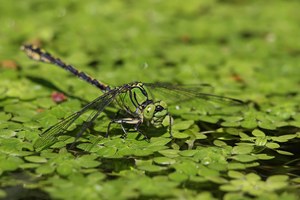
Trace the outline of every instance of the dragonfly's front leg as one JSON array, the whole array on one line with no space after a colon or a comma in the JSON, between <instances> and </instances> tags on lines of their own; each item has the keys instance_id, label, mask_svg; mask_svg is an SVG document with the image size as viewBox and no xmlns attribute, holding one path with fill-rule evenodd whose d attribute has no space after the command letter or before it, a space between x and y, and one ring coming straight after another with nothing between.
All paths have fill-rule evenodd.
<instances>
[{"instance_id":1,"label":"dragonfly's front leg","mask_svg":"<svg viewBox=\"0 0 300 200\"><path fill-rule=\"evenodd\" d=\"M147 139L147 138L139 129L139 127L142 123L143 122L141 118L122 118L118 119L113 119L108 125L107 131L106 134L105 138L106 137L108 137L109 132L111 124L115 123L120 124L121 127L124 133L125 138L127 136L127 132L124 127L123 125L126 124L134 125L134 127L135 131L136 131L142 135Z\"/></svg>"}]
</instances>

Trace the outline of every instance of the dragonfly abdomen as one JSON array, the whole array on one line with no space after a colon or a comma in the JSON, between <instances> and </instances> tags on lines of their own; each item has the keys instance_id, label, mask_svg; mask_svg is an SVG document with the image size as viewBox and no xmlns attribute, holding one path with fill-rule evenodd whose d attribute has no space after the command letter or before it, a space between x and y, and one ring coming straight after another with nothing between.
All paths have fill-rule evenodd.
<instances>
[{"instance_id":1,"label":"dragonfly abdomen","mask_svg":"<svg viewBox=\"0 0 300 200\"><path fill-rule=\"evenodd\" d=\"M90 84L93 85L98 88L104 92L110 91L111 90L109 86L93 78L87 74L83 72L78 70L71 65L65 63L58 58L56 58L49 53L39 48L32 45L24 45L20 48L26 53L28 57L34 60L52 64L56 65L70 72L76 76L84 80Z\"/></svg>"}]
</instances>

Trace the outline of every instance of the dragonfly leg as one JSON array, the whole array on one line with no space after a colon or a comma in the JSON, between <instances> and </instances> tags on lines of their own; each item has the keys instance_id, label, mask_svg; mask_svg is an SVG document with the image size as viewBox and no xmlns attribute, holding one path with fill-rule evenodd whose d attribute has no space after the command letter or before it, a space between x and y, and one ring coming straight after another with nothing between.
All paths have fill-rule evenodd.
<instances>
[{"instance_id":1,"label":"dragonfly leg","mask_svg":"<svg viewBox=\"0 0 300 200\"><path fill-rule=\"evenodd\" d=\"M111 124L115 123L120 124L121 127L124 133L125 139L127 135L127 132L124 127L123 125L126 124L136 125L134 127L135 131L139 132L139 133L145 137L146 137L139 129L139 127L142 122L142 120L138 118L122 118L120 119L115 119L111 121L108 125L107 131L106 134L105 138L106 137L108 137L109 132Z\"/></svg>"},{"instance_id":2,"label":"dragonfly leg","mask_svg":"<svg viewBox=\"0 0 300 200\"><path fill-rule=\"evenodd\" d=\"M110 123L108 125L105 137L108 138L108 136L111 124L115 122L114 121L110 121Z\"/></svg>"},{"instance_id":3,"label":"dragonfly leg","mask_svg":"<svg viewBox=\"0 0 300 200\"><path fill-rule=\"evenodd\" d=\"M169 114L168 113L169 117L169 133L171 138L173 138L172 131L173 119L171 115Z\"/></svg>"},{"instance_id":4,"label":"dragonfly leg","mask_svg":"<svg viewBox=\"0 0 300 200\"><path fill-rule=\"evenodd\" d=\"M122 122L121 124L120 122L120 125L124 133L123 136L124 139L126 139L127 135L127 131L125 129Z\"/></svg>"},{"instance_id":5,"label":"dragonfly leg","mask_svg":"<svg viewBox=\"0 0 300 200\"><path fill-rule=\"evenodd\" d=\"M144 136L144 137L149 143L149 138L144 134L142 133L144 132L140 131L139 126L141 125L142 121L140 121L140 122L136 124L134 128L136 132L137 131L140 135Z\"/></svg>"},{"instance_id":6,"label":"dragonfly leg","mask_svg":"<svg viewBox=\"0 0 300 200\"><path fill-rule=\"evenodd\" d=\"M113 120L108 124L107 131L105 137L108 138L109 133L111 124L115 123L120 124L121 127L124 133L126 139L127 133L127 132L124 127L123 125L124 121L123 123L122 119L116 119L118 120Z\"/></svg>"}]
</instances>

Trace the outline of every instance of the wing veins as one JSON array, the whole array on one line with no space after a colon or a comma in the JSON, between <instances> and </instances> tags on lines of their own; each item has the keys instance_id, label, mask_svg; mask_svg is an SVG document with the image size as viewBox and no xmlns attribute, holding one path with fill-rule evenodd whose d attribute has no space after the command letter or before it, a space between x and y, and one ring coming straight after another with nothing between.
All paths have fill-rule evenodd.
<instances>
[{"instance_id":1,"label":"wing veins","mask_svg":"<svg viewBox=\"0 0 300 200\"><path fill-rule=\"evenodd\" d=\"M111 90L111 91L102 95L91 102L81 109L81 110L74 113L64 119L56 124L52 126L42 133L40 138L35 142L34 147L37 149L44 149L50 146L56 142L57 141L57 137L65 133L70 125L82 115L82 114L91 109L97 109L97 110L91 113L88 118L89 122L95 120L99 114L103 111L105 107L113 101L115 96L118 94L116 90ZM81 130L80 132L85 131L86 127L84 126Z\"/></svg>"},{"instance_id":2,"label":"wing veins","mask_svg":"<svg viewBox=\"0 0 300 200\"><path fill-rule=\"evenodd\" d=\"M235 105L243 105L244 103L243 101L233 98L205 93L204 93L197 91L204 87L211 86L209 85L199 85L198 87L193 85L178 85L166 84L162 83L160 84L146 83L145 85L149 87L151 93L158 93L156 92L152 92L156 90L155 89L155 88L159 89L159 96L163 96L168 97L171 95L177 99L176 101L173 101L173 103L179 103L182 101L192 101L196 100L197 101L194 97L214 102L218 102L222 104Z\"/></svg>"}]
</instances>

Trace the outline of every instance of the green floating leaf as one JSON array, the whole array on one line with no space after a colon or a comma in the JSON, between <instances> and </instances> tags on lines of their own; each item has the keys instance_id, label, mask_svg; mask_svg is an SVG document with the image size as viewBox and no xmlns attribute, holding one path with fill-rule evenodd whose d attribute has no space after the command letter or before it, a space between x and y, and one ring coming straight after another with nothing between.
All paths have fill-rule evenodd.
<instances>
[{"instance_id":1,"label":"green floating leaf","mask_svg":"<svg viewBox=\"0 0 300 200\"><path fill-rule=\"evenodd\" d=\"M54 172L56 168L55 167L48 164L47 165L43 165L37 168L36 169L36 173L38 174L47 175L45 174L50 174Z\"/></svg>"},{"instance_id":2,"label":"green floating leaf","mask_svg":"<svg viewBox=\"0 0 300 200\"><path fill-rule=\"evenodd\" d=\"M198 165L194 162L188 160L184 161L183 161L180 163L177 162L171 166L175 168L177 172L182 173L189 175L196 175L198 172Z\"/></svg>"},{"instance_id":3,"label":"green floating leaf","mask_svg":"<svg viewBox=\"0 0 300 200\"><path fill-rule=\"evenodd\" d=\"M62 176L67 176L74 172L74 164L71 163L71 161L68 161L64 162L58 165L58 168L57 166L56 170L58 173L59 174Z\"/></svg>"},{"instance_id":4,"label":"green floating leaf","mask_svg":"<svg viewBox=\"0 0 300 200\"><path fill-rule=\"evenodd\" d=\"M228 191L224 196L223 200L224 199L229 200L251 200L251 198L249 198L245 197L245 195L243 193L233 192L237 190L234 189L236 188L229 185L225 185L223 186L222 184L221 188L222 186L221 190ZM234 188L231 192L230 188Z\"/></svg>"},{"instance_id":5,"label":"green floating leaf","mask_svg":"<svg viewBox=\"0 0 300 200\"><path fill-rule=\"evenodd\" d=\"M153 152L153 151L149 149L134 149L134 151L133 155L138 156L148 156L154 153Z\"/></svg>"},{"instance_id":6,"label":"green floating leaf","mask_svg":"<svg viewBox=\"0 0 300 200\"><path fill-rule=\"evenodd\" d=\"M237 122L230 122L224 121L226 122L222 122L221 125L225 127L239 127L240 126L240 122L239 121Z\"/></svg>"},{"instance_id":7,"label":"green floating leaf","mask_svg":"<svg viewBox=\"0 0 300 200\"><path fill-rule=\"evenodd\" d=\"M293 121L288 124L291 126L292 126L300 128L300 120L296 121Z\"/></svg>"},{"instance_id":8,"label":"green floating leaf","mask_svg":"<svg viewBox=\"0 0 300 200\"><path fill-rule=\"evenodd\" d=\"M41 108L43 108L47 109L51 107L54 107L51 110L60 108L60 113L62 113L63 109L62 110L60 106L55 106L55 103L51 98L47 97L41 97L43 98L38 98L35 102L34 100L34 104L35 104ZM60 116L60 118L61 118L65 116Z\"/></svg>"},{"instance_id":9,"label":"green floating leaf","mask_svg":"<svg viewBox=\"0 0 300 200\"><path fill-rule=\"evenodd\" d=\"M227 164L227 154L230 154L230 150L226 150L226 148L214 147L198 147L198 151L194 156L195 159L199 161L204 165L208 165L216 163L225 164Z\"/></svg>"},{"instance_id":10,"label":"green floating leaf","mask_svg":"<svg viewBox=\"0 0 300 200\"><path fill-rule=\"evenodd\" d=\"M79 166L86 168L93 168L98 166L102 163L99 163L101 162L94 160L98 157L94 155L84 155L82 156L77 159L76 158L76 162L77 162Z\"/></svg>"},{"instance_id":11,"label":"green floating leaf","mask_svg":"<svg viewBox=\"0 0 300 200\"><path fill-rule=\"evenodd\" d=\"M218 177L219 175L219 171L211 169L205 166L201 165L200 165L197 173L202 176L207 177Z\"/></svg>"},{"instance_id":12,"label":"green floating leaf","mask_svg":"<svg viewBox=\"0 0 300 200\"><path fill-rule=\"evenodd\" d=\"M39 156L28 156L24 158L26 159L24 160L30 161L28 162L39 163L46 163L47 161L47 159L43 157Z\"/></svg>"},{"instance_id":13,"label":"green floating leaf","mask_svg":"<svg viewBox=\"0 0 300 200\"><path fill-rule=\"evenodd\" d=\"M213 144L219 147L226 146L228 145L223 141L219 140L215 140L214 139Z\"/></svg>"},{"instance_id":14,"label":"green floating leaf","mask_svg":"<svg viewBox=\"0 0 300 200\"><path fill-rule=\"evenodd\" d=\"M240 136L242 141L254 141L253 138L254 137L251 137L246 134L242 132L238 134L240 135L238 136Z\"/></svg>"},{"instance_id":15,"label":"green floating leaf","mask_svg":"<svg viewBox=\"0 0 300 200\"><path fill-rule=\"evenodd\" d=\"M261 177L254 173L250 173L245 176L247 180L252 181L257 181L261 180Z\"/></svg>"},{"instance_id":16,"label":"green floating leaf","mask_svg":"<svg viewBox=\"0 0 300 200\"><path fill-rule=\"evenodd\" d=\"M288 182L287 181L289 177L285 175L273 175L275 176L270 176L266 181L266 186L269 191L273 191L285 188L288 184Z\"/></svg>"},{"instance_id":17,"label":"green floating leaf","mask_svg":"<svg viewBox=\"0 0 300 200\"><path fill-rule=\"evenodd\" d=\"M120 148L118 149L117 154L120 155L125 156L134 155L134 154L136 150L136 149L128 147L127 145L126 147Z\"/></svg>"},{"instance_id":18,"label":"green floating leaf","mask_svg":"<svg viewBox=\"0 0 300 200\"><path fill-rule=\"evenodd\" d=\"M266 120L262 121L258 121L258 126L261 128L271 130L275 130L277 127L273 122Z\"/></svg>"},{"instance_id":19,"label":"green floating leaf","mask_svg":"<svg viewBox=\"0 0 300 200\"><path fill-rule=\"evenodd\" d=\"M188 178L188 175L182 173L176 172L172 172L174 173L170 173L168 176L170 179L171 180L179 182L182 182L188 180L189 176Z\"/></svg>"},{"instance_id":20,"label":"green floating leaf","mask_svg":"<svg viewBox=\"0 0 300 200\"><path fill-rule=\"evenodd\" d=\"M12 115L13 114L9 113L1 112L0 115L0 121L6 121L10 119L11 119Z\"/></svg>"},{"instance_id":21,"label":"green floating leaf","mask_svg":"<svg viewBox=\"0 0 300 200\"><path fill-rule=\"evenodd\" d=\"M162 150L157 152L166 157L173 158L174 158L179 156L178 152L179 154L179 150L167 149L166 150Z\"/></svg>"},{"instance_id":22,"label":"green floating leaf","mask_svg":"<svg viewBox=\"0 0 300 200\"><path fill-rule=\"evenodd\" d=\"M255 155L258 159L263 160L268 160L276 158L274 157L276 156L272 156L265 154L257 154Z\"/></svg>"},{"instance_id":23,"label":"green floating leaf","mask_svg":"<svg viewBox=\"0 0 300 200\"><path fill-rule=\"evenodd\" d=\"M280 150L276 150L277 153L284 155L290 156L295 155L293 153L286 151Z\"/></svg>"},{"instance_id":24,"label":"green floating leaf","mask_svg":"<svg viewBox=\"0 0 300 200\"><path fill-rule=\"evenodd\" d=\"M241 127L248 129L253 129L257 127L257 122L255 118L246 118L245 120L241 122Z\"/></svg>"},{"instance_id":25,"label":"green floating leaf","mask_svg":"<svg viewBox=\"0 0 300 200\"><path fill-rule=\"evenodd\" d=\"M251 162L257 160L257 158L255 156L243 154L239 154L241 155L237 155L230 157L233 159L237 161L244 162Z\"/></svg>"},{"instance_id":26,"label":"green floating leaf","mask_svg":"<svg viewBox=\"0 0 300 200\"><path fill-rule=\"evenodd\" d=\"M105 174L104 174L100 172L95 172L93 173L92 173L87 176L88 180L95 183L95 184L100 183L98 182L106 178Z\"/></svg>"},{"instance_id":27,"label":"green floating leaf","mask_svg":"<svg viewBox=\"0 0 300 200\"><path fill-rule=\"evenodd\" d=\"M248 168L252 167L256 167L260 165L261 164L257 162L243 163L232 162L228 164L227 167L228 169L233 170L239 170Z\"/></svg>"},{"instance_id":28,"label":"green floating leaf","mask_svg":"<svg viewBox=\"0 0 300 200\"><path fill-rule=\"evenodd\" d=\"M235 185L225 184L227 185L222 185L220 186L220 190L224 191L231 192L239 191L240 189L241 188Z\"/></svg>"},{"instance_id":29,"label":"green floating leaf","mask_svg":"<svg viewBox=\"0 0 300 200\"><path fill-rule=\"evenodd\" d=\"M254 147L253 146L245 145L241 145L239 146L234 146L231 153L234 154L250 154L253 150Z\"/></svg>"},{"instance_id":30,"label":"green floating leaf","mask_svg":"<svg viewBox=\"0 0 300 200\"><path fill-rule=\"evenodd\" d=\"M165 157L156 157L152 160L157 164L164 165L170 165L176 163L176 160L171 158Z\"/></svg>"},{"instance_id":31,"label":"green floating leaf","mask_svg":"<svg viewBox=\"0 0 300 200\"><path fill-rule=\"evenodd\" d=\"M211 116L201 115L199 118L199 120L206 122L215 124L216 123L219 121L219 118L215 116ZM224 127L226 125L225 123Z\"/></svg>"},{"instance_id":32,"label":"green floating leaf","mask_svg":"<svg viewBox=\"0 0 300 200\"><path fill-rule=\"evenodd\" d=\"M173 135L174 138L181 139L189 138L189 135L185 133L179 132L174 132Z\"/></svg>"},{"instance_id":33,"label":"green floating leaf","mask_svg":"<svg viewBox=\"0 0 300 200\"><path fill-rule=\"evenodd\" d=\"M225 179L220 176L205 176L206 179L214 183L219 184L224 184L228 182L229 181Z\"/></svg>"},{"instance_id":34,"label":"green floating leaf","mask_svg":"<svg viewBox=\"0 0 300 200\"><path fill-rule=\"evenodd\" d=\"M184 150L182 151L181 152L180 150L179 155L183 156L190 157L196 154L197 152L197 150Z\"/></svg>"},{"instance_id":35,"label":"green floating leaf","mask_svg":"<svg viewBox=\"0 0 300 200\"><path fill-rule=\"evenodd\" d=\"M185 130L192 126L194 123L194 121L192 120L187 120L183 121L179 121L181 122L176 121L176 122L172 127L173 130Z\"/></svg>"},{"instance_id":36,"label":"green floating leaf","mask_svg":"<svg viewBox=\"0 0 300 200\"><path fill-rule=\"evenodd\" d=\"M205 177L201 177L197 175L193 176L189 176L189 180L192 182L199 183L209 182L208 181Z\"/></svg>"},{"instance_id":37,"label":"green floating leaf","mask_svg":"<svg viewBox=\"0 0 300 200\"><path fill-rule=\"evenodd\" d=\"M256 129L252 131L252 135L258 137L265 137L266 136L265 133L260 130Z\"/></svg>"},{"instance_id":38,"label":"green floating leaf","mask_svg":"<svg viewBox=\"0 0 300 200\"><path fill-rule=\"evenodd\" d=\"M237 172L231 172L231 175L235 178L228 183L227 183L221 186L220 187L221 190L226 191L232 192L233 191L239 191L243 192L248 193L255 196L262 194L263 194L265 191L266 193L263 180L262 182L260 176L257 175L253 173L248 174L244 175L240 174Z\"/></svg>"},{"instance_id":39,"label":"green floating leaf","mask_svg":"<svg viewBox=\"0 0 300 200\"><path fill-rule=\"evenodd\" d=\"M227 162L226 164L224 163L213 163L207 166L210 168L218 171L226 171L228 169L227 166Z\"/></svg>"},{"instance_id":40,"label":"green floating leaf","mask_svg":"<svg viewBox=\"0 0 300 200\"><path fill-rule=\"evenodd\" d=\"M255 141L255 145L258 146L264 147L267 143L268 142L268 138L266 137L257 137Z\"/></svg>"},{"instance_id":41,"label":"green floating leaf","mask_svg":"<svg viewBox=\"0 0 300 200\"><path fill-rule=\"evenodd\" d=\"M230 170L241 170L247 168L245 164L237 162L230 162L232 163L228 163L227 168Z\"/></svg>"},{"instance_id":42,"label":"green floating leaf","mask_svg":"<svg viewBox=\"0 0 300 200\"><path fill-rule=\"evenodd\" d=\"M147 177L138 179L140 180L135 181L138 186L139 186L138 189L141 193L142 195L151 196L165 197L172 196L174 193L175 189L178 185L179 183L172 181L170 181L168 177L161 176L159 177L155 177L152 179L151 179ZM162 189L163 187L163 191Z\"/></svg>"},{"instance_id":43,"label":"green floating leaf","mask_svg":"<svg viewBox=\"0 0 300 200\"><path fill-rule=\"evenodd\" d=\"M292 181L298 184L300 183L300 177L296 177L298 178L294 178L290 181Z\"/></svg>"},{"instance_id":44,"label":"green floating leaf","mask_svg":"<svg viewBox=\"0 0 300 200\"><path fill-rule=\"evenodd\" d=\"M113 147L120 148L126 146L128 146L124 144L124 140L121 138L119 137L121 136L110 136L107 138L102 138L99 143L99 144L109 147ZM121 134L123 134L122 132Z\"/></svg>"},{"instance_id":45,"label":"green floating leaf","mask_svg":"<svg viewBox=\"0 0 300 200\"><path fill-rule=\"evenodd\" d=\"M117 151L117 148L115 147L103 147L96 152L99 156L107 157L111 157L115 155Z\"/></svg>"},{"instance_id":46,"label":"green floating leaf","mask_svg":"<svg viewBox=\"0 0 300 200\"><path fill-rule=\"evenodd\" d=\"M165 168L160 166L154 165L148 164L150 165L144 165L138 166L138 169L150 172L158 172L164 170Z\"/></svg>"},{"instance_id":47,"label":"green floating leaf","mask_svg":"<svg viewBox=\"0 0 300 200\"><path fill-rule=\"evenodd\" d=\"M23 145L25 144L19 139L15 138L1 138L0 136L0 140L1 144L0 149L2 152L6 152L8 154L15 155L19 155Z\"/></svg>"},{"instance_id":48,"label":"green floating leaf","mask_svg":"<svg viewBox=\"0 0 300 200\"><path fill-rule=\"evenodd\" d=\"M38 121L42 127L49 127L57 123L58 123L59 120L58 120L56 116L49 114L48 115L40 118L39 119ZM46 115L45 113L44 115Z\"/></svg>"},{"instance_id":49,"label":"green floating leaf","mask_svg":"<svg viewBox=\"0 0 300 200\"><path fill-rule=\"evenodd\" d=\"M7 196L6 192L4 190L0 189L0 198L3 199Z\"/></svg>"},{"instance_id":50,"label":"green floating leaf","mask_svg":"<svg viewBox=\"0 0 300 200\"><path fill-rule=\"evenodd\" d=\"M57 158L58 154L53 152L50 150L45 150L41 152L40 155L45 158L50 158L48 159L53 158L51 159Z\"/></svg>"},{"instance_id":51,"label":"green floating leaf","mask_svg":"<svg viewBox=\"0 0 300 200\"><path fill-rule=\"evenodd\" d=\"M0 137L6 138L10 138L16 136L16 132L12 130L6 129L0 129Z\"/></svg>"},{"instance_id":52,"label":"green floating leaf","mask_svg":"<svg viewBox=\"0 0 300 200\"><path fill-rule=\"evenodd\" d=\"M225 132L231 135L235 135L238 136L240 134L241 130L237 128L225 128L223 129L225 130L220 132ZM223 128L219 129L219 130L223 130L221 129Z\"/></svg>"},{"instance_id":53,"label":"green floating leaf","mask_svg":"<svg viewBox=\"0 0 300 200\"><path fill-rule=\"evenodd\" d=\"M23 169L27 169L36 168L40 166L40 164L38 163L23 163L25 164L21 164L19 167Z\"/></svg>"},{"instance_id":54,"label":"green floating leaf","mask_svg":"<svg viewBox=\"0 0 300 200\"><path fill-rule=\"evenodd\" d=\"M13 171L17 169L18 169L19 165L23 164L25 162L22 159L17 157L11 156L5 157L7 156L4 156L0 158L0 173L4 172L5 171Z\"/></svg>"},{"instance_id":55,"label":"green floating leaf","mask_svg":"<svg viewBox=\"0 0 300 200\"><path fill-rule=\"evenodd\" d=\"M271 137L273 141L278 142L286 142L298 136L295 134L291 134L289 135L284 135L276 137Z\"/></svg>"},{"instance_id":56,"label":"green floating leaf","mask_svg":"<svg viewBox=\"0 0 300 200\"><path fill-rule=\"evenodd\" d=\"M52 145L51 144L51 148L52 148L56 149L54 148L59 149L66 147L66 145L65 141L59 141L57 142ZM38 151L40 151L40 148L35 149ZM73 142L74 140L76 138L73 138Z\"/></svg>"},{"instance_id":57,"label":"green floating leaf","mask_svg":"<svg viewBox=\"0 0 300 200\"><path fill-rule=\"evenodd\" d=\"M271 183L274 182L284 182L288 180L289 178L289 176L285 175L275 175L268 177L267 182Z\"/></svg>"},{"instance_id":58,"label":"green floating leaf","mask_svg":"<svg viewBox=\"0 0 300 200\"><path fill-rule=\"evenodd\" d=\"M7 121L3 123L5 127L6 128L12 130L21 130L23 128L23 124L15 122L9 121ZM0 126L1 128L1 124L0 122Z\"/></svg>"},{"instance_id":59,"label":"green floating leaf","mask_svg":"<svg viewBox=\"0 0 300 200\"><path fill-rule=\"evenodd\" d=\"M229 172L228 170L228 176L232 178L239 179L243 178L244 176L244 174L240 172L236 171L234 171L230 170Z\"/></svg>"},{"instance_id":60,"label":"green floating leaf","mask_svg":"<svg viewBox=\"0 0 300 200\"><path fill-rule=\"evenodd\" d=\"M163 146L170 142L172 139L168 138L157 137L153 137L150 139L150 143L148 147L159 146Z\"/></svg>"},{"instance_id":61,"label":"green floating leaf","mask_svg":"<svg viewBox=\"0 0 300 200\"><path fill-rule=\"evenodd\" d=\"M203 139L207 139L207 136L204 134L200 132L196 134L196 139L203 140Z\"/></svg>"},{"instance_id":62,"label":"green floating leaf","mask_svg":"<svg viewBox=\"0 0 300 200\"><path fill-rule=\"evenodd\" d=\"M271 149L275 149L280 148L280 145L276 143L272 142L268 142L266 145L266 147L267 147Z\"/></svg>"}]
</instances>

